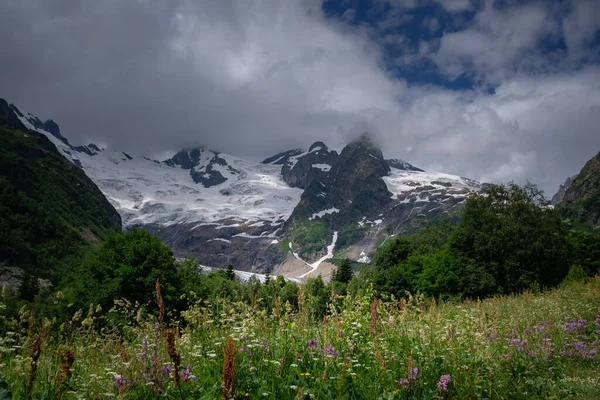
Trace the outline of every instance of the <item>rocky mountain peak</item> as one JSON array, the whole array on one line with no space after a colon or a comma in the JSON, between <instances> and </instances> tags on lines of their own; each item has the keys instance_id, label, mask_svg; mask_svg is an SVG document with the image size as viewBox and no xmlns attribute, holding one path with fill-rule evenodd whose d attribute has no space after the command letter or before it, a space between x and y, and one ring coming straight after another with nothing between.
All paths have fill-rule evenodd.
<instances>
[{"instance_id":1,"label":"rocky mountain peak","mask_svg":"<svg viewBox=\"0 0 600 400\"><path fill-rule=\"evenodd\" d=\"M283 165L288 161L290 157L296 156L301 154L306 151L303 149L293 149L291 150L284 151L272 156L267 158L260 163L264 164Z\"/></svg>"},{"instance_id":2,"label":"rocky mountain peak","mask_svg":"<svg viewBox=\"0 0 600 400\"><path fill-rule=\"evenodd\" d=\"M57 123L50 119L48 119L43 123L44 129L57 137L62 137L60 130L60 129Z\"/></svg>"},{"instance_id":3,"label":"rocky mountain peak","mask_svg":"<svg viewBox=\"0 0 600 400\"><path fill-rule=\"evenodd\" d=\"M164 161L164 163L170 166L178 166L183 169L192 169L199 162L201 153L205 150L201 148L195 148L193 149L182 149L169 159Z\"/></svg>"},{"instance_id":4,"label":"rocky mountain peak","mask_svg":"<svg viewBox=\"0 0 600 400\"><path fill-rule=\"evenodd\" d=\"M323 179L329 172L337 160L338 156L337 152L330 150L323 142L317 141L310 146L308 151L293 155L286 155L285 160L282 165L282 176L285 182L292 187L305 188L315 179Z\"/></svg>"},{"instance_id":5,"label":"rocky mountain peak","mask_svg":"<svg viewBox=\"0 0 600 400\"><path fill-rule=\"evenodd\" d=\"M385 161L381 150L374 146L368 135L364 135L357 140L350 143L344 148L327 174L319 179L315 179L308 185L291 217L292 222L305 220L313 217L319 219L335 220L335 225L344 226L360 219L364 216L370 217L378 214L383 207L391 202L392 193L388 191L385 183L382 178L390 172L390 168ZM350 240L342 235L341 240Z\"/></svg>"},{"instance_id":6,"label":"rocky mountain peak","mask_svg":"<svg viewBox=\"0 0 600 400\"><path fill-rule=\"evenodd\" d=\"M11 103L10 107L16 115L24 119L32 125L35 130L41 130L49 133L64 144L69 147L71 146L68 141L60 132L59 126L52 120L47 120L43 122L37 117L30 113L24 114L18 107Z\"/></svg>"},{"instance_id":7,"label":"rocky mountain peak","mask_svg":"<svg viewBox=\"0 0 600 400\"><path fill-rule=\"evenodd\" d=\"M600 152L597 155L587 162L581 171L575 178L570 187L566 189L561 204L564 208L569 216L577 217L589 226L596 227L600 226Z\"/></svg>"},{"instance_id":8,"label":"rocky mountain peak","mask_svg":"<svg viewBox=\"0 0 600 400\"><path fill-rule=\"evenodd\" d=\"M418 168L407 162L403 160L399 159L387 159L385 160L389 167L395 168L400 170L413 171L417 171L424 172L422 169Z\"/></svg>"},{"instance_id":9,"label":"rocky mountain peak","mask_svg":"<svg viewBox=\"0 0 600 400\"><path fill-rule=\"evenodd\" d=\"M575 176L568 177L562 185L560 185L558 190L554 195L551 200L551 205L556 205L560 204L563 200L565 195L566 190L568 190L571 186L574 180L577 176L578 175L573 175Z\"/></svg>"},{"instance_id":10,"label":"rocky mountain peak","mask_svg":"<svg viewBox=\"0 0 600 400\"><path fill-rule=\"evenodd\" d=\"M19 119L15 114L14 110L9 103L5 100L0 98L0 124L10 129L15 129L24 130L26 129Z\"/></svg>"},{"instance_id":11,"label":"rocky mountain peak","mask_svg":"<svg viewBox=\"0 0 600 400\"><path fill-rule=\"evenodd\" d=\"M310 146L308 151L309 153L314 152L324 151L325 152L329 152L329 149L327 145L320 141L316 141L318 142L315 142Z\"/></svg>"},{"instance_id":12,"label":"rocky mountain peak","mask_svg":"<svg viewBox=\"0 0 600 400\"><path fill-rule=\"evenodd\" d=\"M227 159L221 156L220 153L200 148L184 149L175 154L172 158L164 161L165 164L174 167L179 167L190 171L190 175L195 183L201 184L206 188L218 185L225 182L230 178L241 173L239 170L228 164Z\"/></svg>"},{"instance_id":13,"label":"rocky mountain peak","mask_svg":"<svg viewBox=\"0 0 600 400\"><path fill-rule=\"evenodd\" d=\"M88 154L86 155L92 156L96 155L102 151L98 146L93 143L89 143L91 144L80 146L76 146L72 147L72 149L78 152ZM131 156L130 156L125 153L122 154L125 154L128 159L131 159Z\"/></svg>"},{"instance_id":14,"label":"rocky mountain peak","mask_svg":"<svg viewBox=\"0 0 600 400\"><path fill-rule=\"evenodd\" d=\"M374 144L369 134L365 133L356 140L348 144L342 151L340 157L340 168L349 169L354 169L360 176L366 176L375 173L381 177L390 174L390 168L383 156L382 150Z\"/></svg>"}]
</instances>

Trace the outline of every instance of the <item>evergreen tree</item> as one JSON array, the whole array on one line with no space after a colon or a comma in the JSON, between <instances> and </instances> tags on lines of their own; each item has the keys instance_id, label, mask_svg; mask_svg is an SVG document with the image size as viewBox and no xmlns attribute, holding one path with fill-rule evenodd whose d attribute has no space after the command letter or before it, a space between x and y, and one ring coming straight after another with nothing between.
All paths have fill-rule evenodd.
<instances>
[{"instance_id":1,"label":"evergreen tree","mask_svg":"<svg viewBox=\"0 0 600 400\"><path fill-rule=\"evenodd\" d=\"M348 259L344 259L335 273L333 279L335 281L347 284L352 278L353 274L350 261Z\"/></svg>"},{"instance_id":2,"label":"evergreen tree","mask_svg":"<svg viewBox=\"0 0 600 400\"><path fill-rule=\"evenodd\" d=\"M226 275L230 280L234 280L235 278L235 274L232 263L231 265L230 263L227 267Z\"/></svg>"},{"instance_id":3,"label":"evergreen tree","mask_svg":"<svg viewBox=\"0 0 600 400\"><path fill-rule=\"evenodd\" d=\"M35 276L31 275L29 271L25 271L22 276L19 288L19 294L20 298L24 300L29 302L33 302L35 298L39 291L39 284L38 280Z\"/></svg>"}]
</instances>

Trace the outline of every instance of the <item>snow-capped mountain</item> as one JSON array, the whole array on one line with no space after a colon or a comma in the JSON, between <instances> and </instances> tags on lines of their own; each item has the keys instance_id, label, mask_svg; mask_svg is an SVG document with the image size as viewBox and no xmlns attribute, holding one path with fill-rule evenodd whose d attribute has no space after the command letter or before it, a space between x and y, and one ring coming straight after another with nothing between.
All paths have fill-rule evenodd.
<instances>
[{"instance_id":1,"label":"snow-capped mountain","mask_svg":"<svg viewBox=\"0 0 600 400\"><path fill-rule=\"evenodd\" d=\"M125 227L154 224L166 226L184 223L209 224L216 226L226 226L217 221L234 220L252 225L261 222L270 226L278 226L285 222L300 199L302 190L288 186L281 178L279 166L249 162L232 156L203 149L182 150L172 158L163 162L146 158L135 158L126 153L104 150L93 144L73 148L57 131L58 135L48 131L40 120L33 115L19 111L17 114L26 127L44 134L55 144L61 153L81 167L98 186L121 215Z\"/></svg>"},{"instance_id":2,"label":"snow-capped mountain","mask_svg":"<svg viewBox=\"0 0 600 400\"><path fill-rule=\"evenodd\" d=\"M399 159L385 160L382 151L375 147L367 135L349 144L339 154L321 142L316 142L307 150L297 149L281 152L258 163L201 148L182 150L169 159L161 161L103 149L96 145L72 146L53 121L44 121L11 105L15 114L28 129L35 130L47 136L64 156L83 169L96 184L121 215L124 227L142 226L156 234L180 256L192 253L206 265L223 266L232 263L237 269L282 272L291 277L298 277L317 272L326 260L342 252L349 257L366 263L378 244L387 238L408 231L423 221L459 209L468 195L482 186L476 181L448 174L427 172Z\"/></svg>"}]
</instances>

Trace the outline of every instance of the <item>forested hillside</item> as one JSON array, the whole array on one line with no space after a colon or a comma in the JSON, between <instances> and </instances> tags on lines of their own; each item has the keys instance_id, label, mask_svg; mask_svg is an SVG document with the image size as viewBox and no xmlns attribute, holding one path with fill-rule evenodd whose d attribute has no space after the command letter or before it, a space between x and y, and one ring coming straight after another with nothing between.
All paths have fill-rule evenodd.
<instances>
[{"instance_id":1,"label":"forested hillside","mask_svg":"<svg viewBox=\"0 0 600 400\"><path fill-rule=\"evenodd\" d=\"M26 129L14 115L5 101L0 99L0 216L0 266L22 268L34 275L55 280L60 273L79 258L83 250L110 234L121 230L121 220L119 215L96 186L82 170L62 156L44 135Z\"/></svg>"}]
</instances>

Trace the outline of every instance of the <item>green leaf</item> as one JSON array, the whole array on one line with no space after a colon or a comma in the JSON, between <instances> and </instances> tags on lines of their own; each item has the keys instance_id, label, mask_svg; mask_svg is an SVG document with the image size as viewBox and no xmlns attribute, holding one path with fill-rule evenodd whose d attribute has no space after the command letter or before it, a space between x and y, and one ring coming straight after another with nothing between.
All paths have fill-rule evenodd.
<instances>
[{"instance_id":1,"label":"green leaf","mask_svg":"<svg viewBox=\"0 0 600 400\"><path fill-rule=\"evenodd\" d=\"M3 381L0 381L0 400L12 400L12 393L9 388L7 383Z\"/></svg>"}]
</instances>

